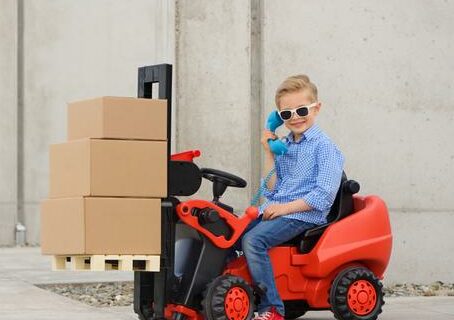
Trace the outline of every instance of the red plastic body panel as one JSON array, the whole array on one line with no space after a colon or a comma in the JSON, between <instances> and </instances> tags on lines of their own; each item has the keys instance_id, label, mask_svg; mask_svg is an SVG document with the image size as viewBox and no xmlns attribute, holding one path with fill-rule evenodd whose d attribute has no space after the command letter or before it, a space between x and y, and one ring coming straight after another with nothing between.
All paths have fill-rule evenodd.
<instances>
[{"instance_id":1,"label":"red plastic body panel","mask_svg":"<svg viewBox=\"0 0 454 320\"><path fill-rule=\"evenodd\" d=\"M249 223L257 218L258 214L258 209L255 207L251 207L247 208L244 215L240 217L238 217L211 202L203 200L190 200L180 203L176 208L177 215L183 222L200 232L213 242L217 247L225 249L233 246L238 239L243 233ZM230 239L226 239L224 236L217 236L212 233L199 224L198 217L192 215L193 209L202 209L204 208L210 208L216 210L219 214L221 219L225 221L232 231L232 235Z\"/></svg>"},{"instance_id":2,"label":"red plastic body panel","mask_svg":"<svg viewBox=\"0 0 454 320\"><path fill-rule=\"evenodd\" d=\"M173 319L173 314L177 312L182 314L186 316L186 319L191 320L202 320L204 319L202 314L194 310L183 305L168 304L165 308L164 313L165 319Z\"/></svg>"},{"instance_id":3,"label":"red plastic body panel","mask_svg":"<svg viewBox=\"0 0 454 320\"><path fill-rule=\"evenodd\" d=\"M355 196L354 201L355 213L329 226L312 250L306 254L299 253L297 247L273 247L269 252L277 287L282 300L306 300L311 308L329 308L328 293L332 281L340 271L353 266L363 266L369 268L377 277L382 278L390 258L392 246L392 237L387 208L383 201L378 196L369 196L365 197ZM248 270L246 260L242 257L227 265L224 274L231 274L239 276L251 284L251 277Z\"/></svg>"},{"instance_id":4,"label":"red plastic body panel","mask_svg":"<svg viewBox=\"0 0 454 320\"><path fill-rule=\"evenodd\" d=\"M323 277L327 275L338 266L353 261L359 261L370 269L377 277L382 278L390 258L392 245L392 236L388 213L385 203L378 196L369 196L365 197L355 196L354 201L355 213L329 226L312 251L306 255L294 255L292 258L292 264L297 265L301 265L303 274L310 277Z\"/></svg>"}]
</instances>

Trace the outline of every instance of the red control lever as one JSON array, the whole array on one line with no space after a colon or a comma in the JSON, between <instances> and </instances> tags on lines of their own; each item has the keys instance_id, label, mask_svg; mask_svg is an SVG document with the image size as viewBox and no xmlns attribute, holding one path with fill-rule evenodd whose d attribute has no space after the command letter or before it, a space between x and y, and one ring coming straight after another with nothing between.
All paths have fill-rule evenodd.
<instances>
[{"instance_id":1,"label":"red control lever","mask_svg":"<svg viewBox=\"0 0 454 320\"><path fill-rule=\"evenodd\" d=\"M186 161L193 162L193 158L198 157L202 154L201 153L200 150L189 150L191 151L187 151L171 155L171 160L178 161Z\"/></svg>"},{"instance_id":2,"label":"red control lever","mask_svg":"<svg viewBox=\"0 0 454 320\"><path fill-rule=\"evenodd\" d=\"M185 202L180 203L176 208L177 213L180 219L185 223L203 234L207 237L219 248L229 248L237 241L251 221L255 220L258 216L258 209L255 207L251 207L247 208L244 215L240 217L238 217L211 202L203 200L190 200ZM220 218L226 222L233 232L233 233L230 239L226 239L223 235L217 236L199 224L198 217L192 215L193 209L202 209L207 207L216 210L219 214Z\"/></svg>"}]
</instances>

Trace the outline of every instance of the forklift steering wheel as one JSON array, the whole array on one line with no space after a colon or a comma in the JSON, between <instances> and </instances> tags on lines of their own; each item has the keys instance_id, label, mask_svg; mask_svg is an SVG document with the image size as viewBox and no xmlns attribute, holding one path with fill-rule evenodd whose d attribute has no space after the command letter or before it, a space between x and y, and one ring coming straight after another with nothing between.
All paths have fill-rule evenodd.
<instances>
[{"instance_id":1,"label":"forklift steering wheel","mask_svg":"<svg viewBox=\"0 0 454 320\"><path fill-rule=\"evenodd\" d=\"M220 182L225 185L231 187L235 187L242 188L246 187L247 183L245 180L235 175L219 170L207 168L201 168L202 176L210 181L215 182Z\"/></svg>"}]
</instances>

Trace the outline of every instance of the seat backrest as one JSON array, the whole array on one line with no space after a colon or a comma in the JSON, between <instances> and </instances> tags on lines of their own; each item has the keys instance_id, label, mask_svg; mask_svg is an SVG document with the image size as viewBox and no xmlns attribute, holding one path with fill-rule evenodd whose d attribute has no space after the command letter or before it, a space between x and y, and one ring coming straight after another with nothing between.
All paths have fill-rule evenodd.
<instances>
[{"instance_id":1,"label":"seat backrest","mask_svg":"<svg viewBox=\"0 0 454 320\"><path fill-rule=\"evenodd\" d=\"M347 216L353 213L353 195L359 191L360 187L359 183L353 180L348 180L345 173L343 171L340 185L334 202L327 217L327 223L329 224L337 221L342 219Z\"/></svg>"},{"instance_id":2,"label":"seat backrest","mask_svg":"<svg viewBox=\"0 0 454 320\"><path fill-rule=\"evenodd\" d=\"M299 249L301 253L307 253L312 249L327 227L331 224L344 218L352 213L354 209L353 204L353 195L359 191L360 187L359 183L353 180L348 180L345 173L343 171L340 185L334 201L327 218L327 223L307 230L301 234L283 244L283 246L296 245Z\"/></svg>"},{"instance_id":3,"label":"seat backrest","mask_svg":"<svg viewBox=\"0 0 454 320\"><path fill-rule=\"evenodd\" d=\"M353 195L359 191L360 187L359 183L353 180L348 180L345 173L343 171L340 185L334 202L327 217L327 223L308 230L298 237L292 240L291 243L296 243L301 253L306 253L310 252L329 225L338 221L353 213L354 208L353 205Z\"/></svg>"}]
</instances>

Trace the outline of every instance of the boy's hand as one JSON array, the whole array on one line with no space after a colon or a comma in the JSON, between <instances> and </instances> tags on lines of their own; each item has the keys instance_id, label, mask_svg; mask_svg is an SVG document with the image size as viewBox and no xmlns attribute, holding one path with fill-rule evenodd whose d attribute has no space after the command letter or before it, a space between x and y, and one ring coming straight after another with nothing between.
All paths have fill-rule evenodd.
<instances>
[{"instance_id":1,"label":"boy's hand","mask_svg":"<svg viewBox=\"0 0 454 320\"><path fill-rule=\"evenodd\" d=\"M270 152L271 152L268 142L269 139L274 140L276 140L278 137L272 132L264 128L261 139L261 143L263 146L265 151Z\"/></svg>"},{"instance_id":2,"label":"boy's hand","mask_svg":"<svg viewBox=\"0 0 454 320\"><path fill-rule=\"evenodd\" d=\"M287 215L288 213L287 206L284 204L271 204L264 210L262 219L265 220L271 220L276 218L280 216Z\"/></svg>"}]
</instances>

